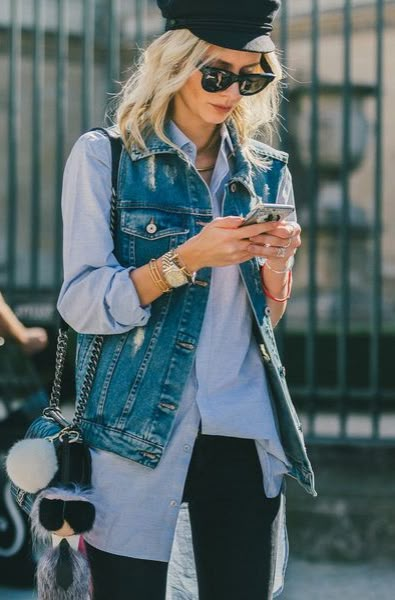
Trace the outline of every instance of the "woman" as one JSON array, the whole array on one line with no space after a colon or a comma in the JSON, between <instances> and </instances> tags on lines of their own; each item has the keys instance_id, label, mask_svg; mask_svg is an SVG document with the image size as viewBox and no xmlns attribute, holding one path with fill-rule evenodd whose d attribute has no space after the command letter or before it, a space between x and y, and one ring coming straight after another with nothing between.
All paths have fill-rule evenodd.
<instances>
[{"instance_id":1,"label":"woman","mask_svg":"<svg viewBox=\"0 0 395 600\"><path fill-rule=\"evenodd\" d=\"M81 387L95 333L106 337L82 426L85 441L92 447L93 485L97 515L94 528L85 538L92 570L95 599L164 599L170 554L180 548L175 530L182 502L188 502L200 600L269 599L280 586L284 560L283 479L288 472L313 494L313 479L298 421L290 400L271 328L282 316L290 292L293 255L300 244L300 225L284 222L241 226L244 217L258 201L293 202L285 155L250 138L257 127L268 126L276 114L280 71L269 34L279 1L227 2L227 16L223 16L223 2L168 1L159 3L169 30L148 47L137 70L123 88L115 125L124 143L118 177L115 243L110 235L111 157L109 140L97 131L81 136L66 165L63 196L65 277L58 304L62 316L79 332L76 385ZM180 580L170 587L174 598L197 597L182 591Z\"/></svg>"}]
</instances>

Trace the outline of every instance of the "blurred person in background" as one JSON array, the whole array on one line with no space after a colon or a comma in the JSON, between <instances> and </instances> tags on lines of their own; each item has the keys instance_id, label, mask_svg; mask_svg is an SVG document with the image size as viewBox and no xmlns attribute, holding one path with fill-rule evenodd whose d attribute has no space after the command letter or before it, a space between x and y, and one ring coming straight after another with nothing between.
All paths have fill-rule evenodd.
<instances>
[{"instance_id":1,"label":"blurred person in background","mask_svg":"<svg viewBox=\"0 0 395 600\"><path fill-rule=\"evenodd\" d=\"M26 327L18 318L6 302L2 294L0 292L0 329L1 342L2 346L7 338L9 338L17 342L26 354L31 355L41 351L48 345L48 338L46 330L41 327Z\"/></svg>"},{"instance_id":2,"label":"blurred person in background","mask_svg":"<svg viewBox=\"0 0 395 600\"><path fill-rule=\"evenodd\" d=\"M43 351L48 346L48 336L46 330L41 327L27 327L20 321L0 292L0 399L6 407L7 418L0 421L0 433L3 432L3 444L7 433L13 437L20 431L33 419L40 414L41 410L47 405L48 398L47 393L42 386L34 365L31 360L32 356ZM18 398L19 409L13 410L14 400Z\"/></svg>"},{"instance_id":3,"label":"blurred person in background","mask_svg":"<svg viewBox=\"0 0 395 600\"><path fill-rule=\"evenodd\" d=\"M18 318L0 292L0 456L6 453L13 443L22 437L31 421L40 414L42 410L48 403L47 393L32 362L31 357L45 349L49 343L46 330L41 327L26 327ZM14 501L10 492L9 483L4 471L1 467L0 477L0 584L22 587L31 587L34 582L34 560L32 556L30 532L26 517Z\"/></svg>"}]
</instances>

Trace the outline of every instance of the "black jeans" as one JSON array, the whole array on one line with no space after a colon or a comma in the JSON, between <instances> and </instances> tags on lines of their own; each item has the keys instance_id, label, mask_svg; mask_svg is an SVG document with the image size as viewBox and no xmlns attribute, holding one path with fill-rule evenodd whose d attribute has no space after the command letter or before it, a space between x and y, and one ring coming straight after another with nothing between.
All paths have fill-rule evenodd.
<instances>
[{"instance_id":1,"label":"black jeans","mask_svg":"<svg viewBox=\"0 0 395 600\"><path fill-rule=\"evenodd\" d=\"M184 490L184 501L189 502L189 507L200 600L271 600L275 563L280 496L268 499L263 492L262 473L254 442L250 440L218 436L200 435L196 441ZM167 563L118 556L101 551L86 545L91 566L94 589L93 600L165 600Z\"/></svg>"}]
</instances>

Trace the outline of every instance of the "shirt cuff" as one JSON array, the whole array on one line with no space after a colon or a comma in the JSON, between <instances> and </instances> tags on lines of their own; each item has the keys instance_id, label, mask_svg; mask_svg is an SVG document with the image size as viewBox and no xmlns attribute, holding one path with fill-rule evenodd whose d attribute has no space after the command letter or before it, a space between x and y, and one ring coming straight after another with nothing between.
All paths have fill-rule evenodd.
<instances>
[{"instance_id":1,"label":"shirt cuff","mask_svg":"<svg viewBox=\"0 0 395 600\"><path fill-rule=\"evenodd\" d=\"M141 306L138 294L129 274L136 267L131 267L118 273L115 290L112 286L106 295L105 302L108 311L119 326L123 327L127 327L133 324L133 326L145 326L151 315L151 305ZM122 294L118 293L122 289Z\"/></svg>"}]
</instances>

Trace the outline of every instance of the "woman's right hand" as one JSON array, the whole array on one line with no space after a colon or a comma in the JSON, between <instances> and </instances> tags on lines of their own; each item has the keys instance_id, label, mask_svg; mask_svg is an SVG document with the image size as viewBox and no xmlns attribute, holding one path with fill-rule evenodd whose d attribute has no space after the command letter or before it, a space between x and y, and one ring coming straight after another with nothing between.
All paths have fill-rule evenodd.
<instances>
[{"instance_id":1,"label":"woman's right hand","mask_svg":"<svg viewBox=\"0 0 395 600\"><path fill-rule=\"evenodd\" d=\"M210 222L196 235L177 248L177 252L189 271L193 272L205 267L219 267L242 263L252 258L254 254L247 250L251 243L249 238L264 233L269 232L276 227L277 223L269 222L239 227L244 222L244 217L231 216L227 217L219 217Z\"/></svg>"}]
</instances>

